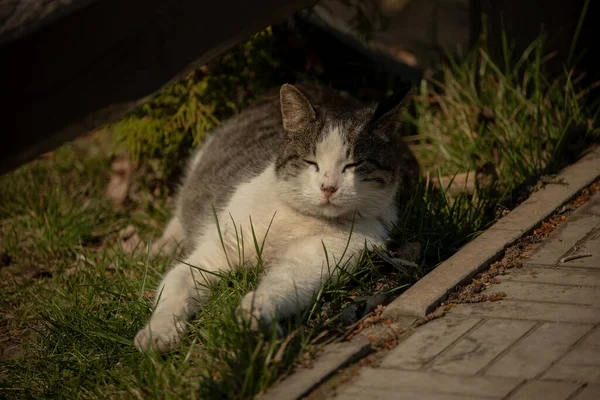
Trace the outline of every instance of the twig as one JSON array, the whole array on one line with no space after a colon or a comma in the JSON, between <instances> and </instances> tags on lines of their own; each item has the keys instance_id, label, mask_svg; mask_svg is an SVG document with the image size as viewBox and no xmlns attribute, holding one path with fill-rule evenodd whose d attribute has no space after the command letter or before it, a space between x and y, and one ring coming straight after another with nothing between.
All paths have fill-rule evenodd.
<instances>
[{"instance_id":1,"label":"twig","mask_svg":"<svg viewBox=\"0 0 600 400\"><path fill-rule=\"evenodd\" d=\"M591 257L592 257L592 254L590 253L582 253L578 254L575 254L565 257L560 260L561 263L566 263L566 262L582 258Z\"/></svg>"},{"instance_id":2,"label":"twig","mask_svg":"<svg viewBox=\"0 0 600 400\"><path fill-rule=\"evenodd\" d=\"M297 329L287 336L287 337L282 343L280 347L275 355L273 359L274 362L278 363L282 361L284 354L286 348L290 342L297 334L300 330L301 329Z\"/></svg>"},{"instance_id":3,"label":"twig","mask_svg":"<svg viewBox=\"0 0 600 400\"><path fill-rule=\"evenodd\" d=\"M414 268L418 268L418 265L416 263L406 260L400 258L396 258L390 257L381 250L379 248L375 248L375 252L381 259L390 264L399 268L405 267Z\"/></svg>"}]
</instances>

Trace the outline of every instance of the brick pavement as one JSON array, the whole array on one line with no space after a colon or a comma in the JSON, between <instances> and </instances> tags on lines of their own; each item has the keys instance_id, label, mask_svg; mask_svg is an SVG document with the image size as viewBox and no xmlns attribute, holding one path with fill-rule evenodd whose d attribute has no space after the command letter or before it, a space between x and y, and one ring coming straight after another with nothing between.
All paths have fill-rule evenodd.
<instances>
[{"instance_id":1,"label":"brick pavement","mask_svg":"<svg viewBox=\"0 0 600 400\"><path fill-rule=\"evenodd\" d=\"M432 321L416 329L413 334L387 355L377 368L362 368L358 377L339 389L337 399L418 399L422 400L471 399L504 399L583 400L600 399L600 194L596 194L594 198L574 212L530 257L525 266L500 277L501 282L489 290L506 292L507 296L502 301L490 303L459 304L443 317ZM584 253L592 255L561 263L564 257Z\"/></svg>"}]
</instances>

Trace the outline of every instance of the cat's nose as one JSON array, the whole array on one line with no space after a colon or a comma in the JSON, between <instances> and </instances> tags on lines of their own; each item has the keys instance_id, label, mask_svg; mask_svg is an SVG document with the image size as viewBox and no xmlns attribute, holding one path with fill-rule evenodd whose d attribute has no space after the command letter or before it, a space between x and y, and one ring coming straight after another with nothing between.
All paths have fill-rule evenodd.
<instances>
[{"instance_id":1,"label":"cat's nose","mask_svg":"<svg viewBox=\"0 0 600 400\"><path fill-rule=\"evenodd\" d=\"M329 199L338 189L338 188L333 186L329 186L321 185L321 190L327 199Z\"/></svg>"}]
</instances>

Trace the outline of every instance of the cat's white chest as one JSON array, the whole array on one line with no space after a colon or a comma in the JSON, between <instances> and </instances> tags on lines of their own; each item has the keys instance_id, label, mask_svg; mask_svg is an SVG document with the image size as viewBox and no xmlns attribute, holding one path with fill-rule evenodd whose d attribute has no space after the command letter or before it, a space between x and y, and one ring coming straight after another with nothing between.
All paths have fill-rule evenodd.
<instances>
[{"instance_id":1,"label":"cat's white chest","mask_svg":"<svg viewBox=\"0 0 600 400\"><path fill-rule=\"evenodd\" d=\"M260 175L250 181L239 186L229 202L226 208L220 215L220 225L229 238L238 240L243 234L246 250L250 246L254 247L254 238L260 243L265 243L265 252L270 252L286 246L298 238L313 234L318 227L315 219L301 215L282 202L276 194L276 182L273 168L269 167Z\"/></svg>"},{"instance_id":2,"label":"cat's white chest","mask_svg":"<svg viewBox=\"0 0 600 400\"><path fill-rule=\"evenodd\" d=\"M273 167L269 167L260 175L250 181L239 186L233 195L224 211L220 213L219 224L224 242L230 253L239 253L240 241L243 240L244 258L248 260L256 257L256 249L255 240L263 249L262 258L266 261L277 257L283 251L290 246L297 246L306 237L320 237L325 245L332 238L345 240L349 238L351 233L351 228L345 229L321 219L300 214L282 201L277 194L277 183ZM352 233L353 240L359 248L364 246L365 240L372 244L383 244L381 239L387 234L381 223L377 220L357 222Z\"/></svg>"}]
</instances>

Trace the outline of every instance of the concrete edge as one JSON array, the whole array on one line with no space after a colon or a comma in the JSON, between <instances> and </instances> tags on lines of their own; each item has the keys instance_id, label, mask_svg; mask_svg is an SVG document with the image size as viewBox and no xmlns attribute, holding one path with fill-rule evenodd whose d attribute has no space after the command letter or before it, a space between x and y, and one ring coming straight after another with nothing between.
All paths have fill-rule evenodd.
<instances>
[{"instance_id":1,"label":"concrete edge","mask_svg":"<svg viewBox=\"0 0 600 400\"><path fill-rule=\"evenodd\" d=\"M500 259L506 249L521 237L528 233L559 208L600 177L600 147L595 147L579 160L561 171L557 177L557 182L563 179L567 184L548 184L538 191L483 233L463 247L456 253L417 282L387 306L382 316L386 318L413 317L421 318L431 312L458 286L469 281L475 274L484 270L492 263Z\"/></svg>"},{"instance_id":2,"label":"concrete edge","mask_svg":"<svg viewBox=\"0 0 600 400\"><path fill-rule=\"evenodd\" d=\"M312 367L303 369L295 372L286 378L279 384L267 391L261 398L261 400L299 399L306 395L338 370L347 366L365 357L372 351L372 347L369 341L361 337L360 340L354 340L350 342L335 343L326 347L325 351L316 359Z\"/></svg>"}]
</instances>

